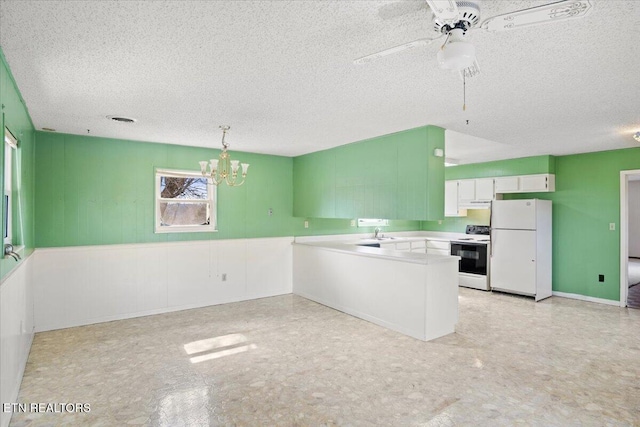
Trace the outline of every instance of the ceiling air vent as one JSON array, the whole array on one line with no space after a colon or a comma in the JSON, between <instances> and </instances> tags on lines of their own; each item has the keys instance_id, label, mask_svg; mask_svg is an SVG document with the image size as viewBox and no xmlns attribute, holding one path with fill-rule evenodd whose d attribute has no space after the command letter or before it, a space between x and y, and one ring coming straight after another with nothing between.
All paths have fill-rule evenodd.
<instances>
[{"instance_id":1,"label":"ceiling air vent","mask_svg":"<svg viewBox=\"0 0 640 427\"><path fill-rule=\"evenodd\" d=\"M108 119L114 121L122 123L134 123L137 121L136 119L119 116L107 116Z\"/></svg>"}]
</instances>

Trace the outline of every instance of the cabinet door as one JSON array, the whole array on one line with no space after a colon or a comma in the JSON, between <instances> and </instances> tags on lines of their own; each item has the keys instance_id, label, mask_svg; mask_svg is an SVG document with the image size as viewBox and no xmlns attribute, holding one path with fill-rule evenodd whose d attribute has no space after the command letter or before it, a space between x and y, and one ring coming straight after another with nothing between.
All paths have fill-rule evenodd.
<instances>
[{"instance_id":1,"label":"cabinet door","mask_svg":"<svg viewBox=\"0 0 640 427\"><path fill-rule=\"evenodd\" d=\"M475 179L475 200L482 201L490 201L494 199L494 178L484 178L482 179Z\"/></svg>"},{"instance_id":2,"label":"cabinet door","mask_svg":"<svg viewBox=\"0 0 640 427\"><path fill-rule=\"evenodd\" d=\"M508 177L498 177L494 178L495 188L495 194L504 193L519 192L519 176L510 176Z\"/></svg>"},{"instance_id":3,"label":"cabinet door","mask_svg":"<svg viewBox=\"0 0 640 427\"><path fill-rule=\"evenodd\" d=\"M467 202L471 201L476 200L476 180L472 179L467 180L459 180L458 193L458 198L459 202Z\"/></svg>"},{"instance_id":4,"label":"cabinet door","mask_svg":"<svg viewBox=\"0 0 640 427\"><path fill-rule=\"evenodd\" d=\"M452 217L459 216L458 203L458 181L445 181L445 217Z\"/></svg>"},{"instance_id":5,"label":"cabinet door","mask_svg":"<svg viewBox=\"0 0 640 427\"><path fill-rule=\"evenodd\" d=\"M540 175L526 175L520 177L521 181L521 191L526 192L544 192L549 191L549 179L547 174Z\"/></svg>"}]
</instances>

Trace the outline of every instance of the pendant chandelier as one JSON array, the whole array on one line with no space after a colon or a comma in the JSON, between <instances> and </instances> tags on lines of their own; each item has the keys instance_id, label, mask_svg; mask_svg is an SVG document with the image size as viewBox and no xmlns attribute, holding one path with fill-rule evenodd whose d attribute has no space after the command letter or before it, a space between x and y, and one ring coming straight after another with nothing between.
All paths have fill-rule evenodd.
<instances>
[{"instance_id":1,"label":"pendant chandelier","mask_svg":"<svg viewBox=\"0 0 640 427\"><path fill-rule=\"evenodd\" d=\"M222 125L218 127L222 130L222 144L223 148L218 159L211 159L209 162L205 161L199 161L202 175L208 179L210 183L218 185L224 182L229 186L239 186L244 184L249 164L245 163L240 164L239 160L231 160L230 155L227 150L229 145L225 140L226 133L231 127L226 125ZM238 175L239 171L242 179L238 183Z\"/></svg>"}]
</instances>

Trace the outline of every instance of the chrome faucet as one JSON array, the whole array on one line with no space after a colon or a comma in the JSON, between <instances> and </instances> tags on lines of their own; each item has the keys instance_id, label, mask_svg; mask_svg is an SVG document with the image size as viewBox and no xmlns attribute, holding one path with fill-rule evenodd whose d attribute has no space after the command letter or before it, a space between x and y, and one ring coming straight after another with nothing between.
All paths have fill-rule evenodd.
<instances>
[{"instance_id":1,"label":"chrome faucet","mask_svg":"<svg viewBox=\"0 0 640 427\"><path fill-rule=\"evenodd\" d=\"M6 258L6 256L10 256L12 257L17 261L19 261L21 259L20 255L15 252L13 246L10 244L5 244L4 247L4 254Z\"/></svg>"},{"instance_id":2,"label":"chrome faucet","mask_svg":"<svg viewBox=\"0 0 640 427\"><path fill-rule=\"evenodd\" d=\"M376 238L377 239L380 232L380 228L376 227L374 230L374 238Z\"/></svg>"}]
</instances>

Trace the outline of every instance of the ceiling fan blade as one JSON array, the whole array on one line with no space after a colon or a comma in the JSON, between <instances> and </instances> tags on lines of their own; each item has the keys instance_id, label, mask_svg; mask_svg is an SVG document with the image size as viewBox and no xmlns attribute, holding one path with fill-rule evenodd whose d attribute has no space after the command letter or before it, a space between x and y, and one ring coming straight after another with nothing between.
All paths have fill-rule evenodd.
<instances>
[{"instance_id":1,"label":"ceiling fan blade","mask_svg":"<svg viewBox=\"0 0 640 427\"><path fill-rule=\"evenodd\" d=\"M403 51L413 49L417 47L426 46L433 42L436 39L441 37L437 37L432 39L428 38L419 39L414 41L383 50L376 53L365 56L354 60L354 64L363 64L380 58L389 55L397 53Z\"/></svg>"},{"instance_id":2,"label":"ceiling fan blade","mask_svg":"<svg viewBox=\"0 0 640 427\"><path fill-rule=\"evenodd\" d=\"M452 24L459 20L459 11L456 2L453 0L425 0L433 12L436 19L440 21L444 24Z\"/></svg>"},{"instance_id":3,"label":"ceiling fan blade","mask_svg":"<svg viewBox=\"0 0 640 427\"><path fill-rule=\"evenodd\" d=\"M592 3L588 0L565 0L545 5L531 8L496 16L489 18L482 23L480 27L486 30L494 32L514 29L547 23L558 22L576 18L581 18L590 13L592 9Z\"/></svg>"}]
</instances>

